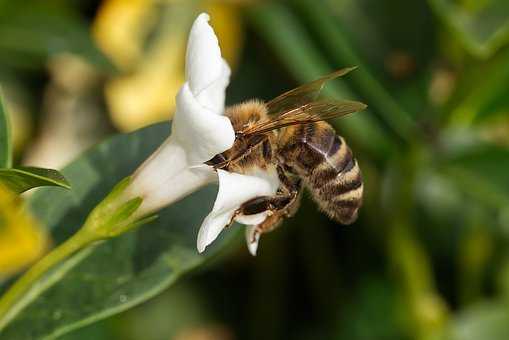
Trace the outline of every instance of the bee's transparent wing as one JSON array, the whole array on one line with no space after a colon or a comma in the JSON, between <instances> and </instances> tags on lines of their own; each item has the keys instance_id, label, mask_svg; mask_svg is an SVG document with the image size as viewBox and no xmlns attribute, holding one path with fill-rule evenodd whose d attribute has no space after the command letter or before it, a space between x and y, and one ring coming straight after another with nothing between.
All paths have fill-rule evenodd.
<instances>
[{"instance_id":1,"label":"bee's transparent wing","mask_svg":"<svg viewBox=\"0 0 509 340\"><path fill-rule=\"evenodd\" d=\"M262 134L273 130L278 129L292 125L303 124L307 124L319 121L326 120L346 115L352 113L364 110L368 106L360 102L341 100L322 100L304 104L298 107L290 109L282 113L278 116L265 121L260 122L240 132L240 134L246 136L256 134Z\"/></svg>"},{"instance_id":2,"label":"bee's transparent wing","mask_svg":"<svg viewBox=\"0 0 509 340\"><path fill-rule=\"evenodd\" d=\"M351 67L338 70L330 74L286 92L268 102L267 105L269 115L279 115L285 112L287 112L307 104L316 100L327 81L340 77L354 70L357 67Z\"/></svg>"}]
</instances>

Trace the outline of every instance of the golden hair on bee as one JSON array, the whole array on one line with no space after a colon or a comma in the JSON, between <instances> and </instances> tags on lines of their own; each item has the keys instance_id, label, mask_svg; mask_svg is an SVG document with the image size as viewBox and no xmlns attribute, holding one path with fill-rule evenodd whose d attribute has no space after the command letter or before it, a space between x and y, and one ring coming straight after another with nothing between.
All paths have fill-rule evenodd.
<instances>
[{"instance_id":1,"label":"golden hair on bee","mask_svg":"<svg viewBox=\"0 0 509 340\"><path fill-rule=\"evenodd\" d=\"M268 119L267 108L264 102L260 100L256 99L252 99L226 108L225 115L230 118L233 127L235 131L240 131L260 121Z\"/></svg>"},{"instance_id":2,"label":"golden hair on bee","mask_svg":"<svg viewBox=\"0 0 509 340\"><path fill-rule=\"evenodd\" d=\"M237 138L232 148L223 153L224 159L234 159L226 165L226 170L241 173L248 173L257 169L265 170L269 167L274 167L273 160L273 145L275 141L275 131L269 133L264 135L258 135L255 140L249 139ZM227 108L225 114L230 120L235 131L238 132L256 125L263 121L269 120L266 106L261 100L253 99Z\"/></svg>"}]
</instances>

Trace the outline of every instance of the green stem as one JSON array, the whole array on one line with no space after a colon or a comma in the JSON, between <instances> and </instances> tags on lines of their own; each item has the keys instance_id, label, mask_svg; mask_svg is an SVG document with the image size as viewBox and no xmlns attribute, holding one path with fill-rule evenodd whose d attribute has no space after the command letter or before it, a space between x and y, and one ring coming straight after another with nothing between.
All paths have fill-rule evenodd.
<instances>
[{"instance_id":1,"label":"green stem","mask_svg":"<svg viewBox=\"0 0 509 340\"><path fill-rule=\"evenodd\" d=\"M17 315L21 310L55 282L44 276L58 265L63 269L65 263L71 263L74 261L66 261L74 254L98 241L115 237L152 220L154 216L138 218L135 214L142 202L142 198L138 197L133 198L124 196L125 191L131 182L131 177L126 177L116 185L113 189L92 211L79 231L63 243L54 249L35 264L10 287L0 300L0 331L6 327Z\"/></svg>"},{"instance_id":2,"label":"green stem","mask_svg":"<svg viewBox=\"0 0 509 340\"><path fill-rule=\"evenodd\" d=\"M34 297L38 296L36 290L42 290L44 285L33 285L40 279L50 270L67 259L72 255L94 242L96 238L93 234L82 228L74 235L42 258L17 280L0 299L0 332L31 300L30 296ZM22 298L29 295L27 299Z\"/></svg>"}]
</instances>

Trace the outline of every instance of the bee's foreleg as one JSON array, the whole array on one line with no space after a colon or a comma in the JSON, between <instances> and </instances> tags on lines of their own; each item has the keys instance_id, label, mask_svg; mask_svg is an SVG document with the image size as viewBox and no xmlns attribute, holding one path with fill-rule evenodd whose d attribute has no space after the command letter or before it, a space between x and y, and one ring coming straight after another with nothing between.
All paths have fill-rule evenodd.
<instances>
[{"instance_id":1,"label":"bee's foreleg","mask_svg":"<svg viewBox=\"0 0 509 340\"><path fill-rule=\"evenodd\" d=\"M235 153L228 158L214 165L214 169L221 169L225 168L227 169L230 164L234 163L249 154L256 148L268 140L268 137L265 135L253 135L255 136L243 137L241 138L246 138L246 141L240 145L245 144L239 148L235 148ZM235 142L238 143L238 141Z\"/></svg>"}]
</instances>

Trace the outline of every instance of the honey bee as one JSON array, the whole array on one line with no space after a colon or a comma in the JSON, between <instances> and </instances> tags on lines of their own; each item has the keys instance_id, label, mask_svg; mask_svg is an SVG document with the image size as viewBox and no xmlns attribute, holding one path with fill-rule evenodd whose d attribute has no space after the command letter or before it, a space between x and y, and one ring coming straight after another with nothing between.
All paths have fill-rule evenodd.
<instances>
[{"instance_id":1,"label":"honey bee","mask_svg":"<svg viewBox=\"0 0 509 340\"><path fill-rule=\"evenodd\" d=\"M219 169L244 174L250 174L257 171L271 173L278 177L281 184L274 196L263 196L254 198L241 205L234 217L240 215L253 215L264 212L269 212L265 221L255 227L252 242L262 234L270 231L279 226L285 218L293 216L298 208L304 187L307 188L318 207L332 219L342 224L351 224L357 219L358 211L362 203L363 183L359 166L346 142L325 120L360 111L366 108L365 104L353 101L323 100L317 99L326 82L346 74L355 68L345 68L284 93L267 103L257 100L252 100L227 108L225 113L230 119L236 133L236 137L233 147L211 159L207 164Z\"/></svg>"}]
</instances>

